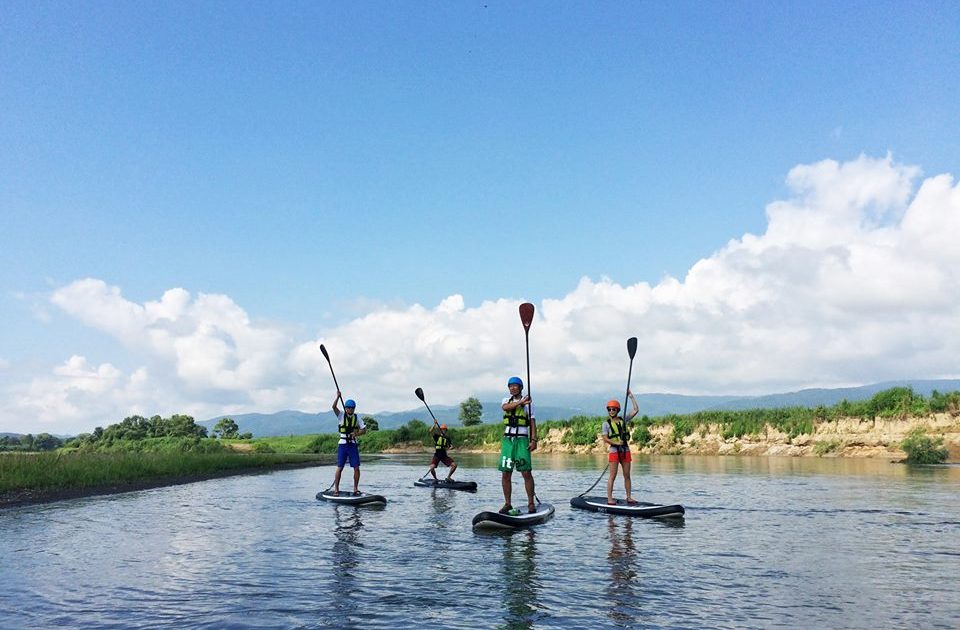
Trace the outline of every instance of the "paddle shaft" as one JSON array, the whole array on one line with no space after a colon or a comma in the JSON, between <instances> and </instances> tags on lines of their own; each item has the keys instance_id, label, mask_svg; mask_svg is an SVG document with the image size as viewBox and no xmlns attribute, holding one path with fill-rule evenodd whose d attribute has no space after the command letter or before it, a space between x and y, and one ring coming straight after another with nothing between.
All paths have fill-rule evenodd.
<instances>
[{"instance_id":1,"label":"paddle shaft","mask_svg":"<svg viewBox=\"0 0 960 630\"><path fill-rule=\"evenodd\" d=\"M527 415L529 419L532 415L532 393L530 373L529 331L529 327L525 327L526 362L526 370L527 380L526 385L527 393L527 397L531 399L531 403L528 403L527 408Z\"/></svg>"},{"instance_id":2,"label":"paddle shaft","mask_svg":"<svg viewBox=\"0 0 960 630\"><path fill-rule=\"evenodd\" d=\"M632 375L632 367L637 347L637 338L630 338L627 342L629 360L628 376L624 403L622 408L624 421L623 426L625 432L627 427L626 411L630 393L630 386ZM626 439L624 439L622 444L618 448L618 463L622 464L623 454L627 448Z\"/></svg>"},{"instance_id":3,"label":"paddle shaft","mask_svg":"<svg viewBox=\"0 0 960 630\"><path fill-rule=\"evenodd\" d=\"M322 353L326 360L336 387L337 391L338 398L345 409L345 404L341 394L340 390L329 355L323 344L321 344L320 347Z\"/></svg>"}]
</instances>

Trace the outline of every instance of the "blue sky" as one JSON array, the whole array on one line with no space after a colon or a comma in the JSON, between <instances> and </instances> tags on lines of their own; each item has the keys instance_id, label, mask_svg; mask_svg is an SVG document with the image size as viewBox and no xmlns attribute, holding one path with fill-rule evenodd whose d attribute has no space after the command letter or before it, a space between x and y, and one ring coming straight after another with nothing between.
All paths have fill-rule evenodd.
<instances>
[{"instance_id":1,"label":"blue sky","mask_svg":"<svg viewBox=\"0 0 960 630\"><path fill-rule=\"evenodd\" d=\"M249 398L249 389L279 387L283 369L270 370L270 387L257 380L195 386L174 350L148 349L82 308L50 297L84 279L96 279L136 306L159 300L169 289L228 297L254 325L289 339L282 352L354 329L372 313L407 313L417 304L431 310L451 295L461 296L465 313L495 300L565 300L586 279L625 288L685 279L698 260L714 258L733 239L768 231L767 205L799 195L786 181L793 168L831 160L842 166L871 158L879 178L916 167L901 201L870 201L905 208L927 177L960 171L960 127L957 123L960 10L955 3L487 3L3 3L0 15L0 318L0 429L36 426L27 391L48 390L50 373L76 355L92 366L110 365L126 378L145 366L152 400L170 400L199 414L221 405L238 411L313 404L314 373L300 365L297 384L283 395ZM668 372L646 384L651 388L705 393L865 381L888 374L853 369L823 377L798 372L771 382L753 378L672 382ZM621 333L599 316L582 323L600 336ZM123 417L135 398L128 396L99 413ZM907 377L943 375L940 363L921 364ZM72 425L92 422L76 399ZM385 407L400 404L396 395L367 394ZM403 365L397 350L377 356L382 363ZM578 378L572 374L553 383L565 390ZM215 369L245 361L242 351ZM237 338L224 332L229 348L240 348ZM449 390L452 403L469 387ZM345 334L350 353L361 342ZM840 185L828 177L809 186ZM357 381L373 378L358 368Z\"/></svg>"}]
</instances>

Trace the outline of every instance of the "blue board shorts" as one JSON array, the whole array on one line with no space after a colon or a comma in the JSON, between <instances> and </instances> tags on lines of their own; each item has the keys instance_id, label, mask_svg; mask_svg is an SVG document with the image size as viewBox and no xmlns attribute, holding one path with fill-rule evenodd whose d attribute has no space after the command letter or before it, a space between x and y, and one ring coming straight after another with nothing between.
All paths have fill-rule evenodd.
<instances>
[{"instance_id":1,"label":"blue board shorts","mask_svg":"<svg viewBox=\"0 0 960 630\"><path fill-rule=\"evenodd\" d=\"M360 464L359 452L357 443L353 442L353 443L342 444L338 445L337 458L337 468L343 468L348 458L351 467L358 468Z\"/></svg>"}]
</instances>

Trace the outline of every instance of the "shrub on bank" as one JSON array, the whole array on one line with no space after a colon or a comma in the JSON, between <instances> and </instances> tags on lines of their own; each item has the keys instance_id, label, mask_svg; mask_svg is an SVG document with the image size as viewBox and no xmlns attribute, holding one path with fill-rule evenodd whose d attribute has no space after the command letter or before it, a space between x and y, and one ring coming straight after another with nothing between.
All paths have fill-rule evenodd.
<instances>
[{"instance_id":1,"label":"shrub on bank","mask_svg":"<svg viewBox=\"0 0 960 630\"><path fill-rule=\"evenodd\" d=\"M934 439L925 434L924 430L918 427L910 432L907 437L901 443L901 447L907 454L907 462L914 464L936 464L943 463L948 458L948 451L943 445L944 441L942 436Z\"/></svg>"}]
</instances>

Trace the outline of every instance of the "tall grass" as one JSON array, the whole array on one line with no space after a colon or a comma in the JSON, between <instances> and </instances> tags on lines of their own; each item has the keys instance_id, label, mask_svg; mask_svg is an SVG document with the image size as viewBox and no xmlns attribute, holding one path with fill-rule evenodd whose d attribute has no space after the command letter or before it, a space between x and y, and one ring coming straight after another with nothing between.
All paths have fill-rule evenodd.
<instances>
[{"instance_id":1,"label":"tall grass","mask_svg":"<svg viewBox=\"0 0 960 630\"><path fill-rule=\"evenodd\" d=\"M65 489L109 486L147 480L159 480L163 478L209 474L220 471L268 467L289 463L316 461L316 456L301 454L256 454L159 451L150 452L120 451L83 452L74 450L49 453L24 454L12 453L0 456L0 491L32 489Z\"/></svg>"}]
</instances>

